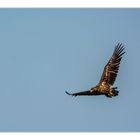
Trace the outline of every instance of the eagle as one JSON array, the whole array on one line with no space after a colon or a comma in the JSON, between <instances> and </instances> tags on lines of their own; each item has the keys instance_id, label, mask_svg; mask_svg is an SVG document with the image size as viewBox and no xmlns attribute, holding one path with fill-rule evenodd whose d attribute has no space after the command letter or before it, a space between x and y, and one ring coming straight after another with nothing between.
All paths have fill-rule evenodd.
<instances>
[{"instance_id":1,"label":"eagle","mask_svg":"<svg viewBox=\"0 0 140 140\"><path fill-rule=\"evenodd\" d=\"M93 87L90 89L85 91L73 93L71 95L69 92L65 91L66 94L73 96L86 96L101 95L105 95L107 97L111 98L117 96L119 92L117 89L117 87L113 87L113 85L115 81L119 70L120 64L122 57L125 52L124 49L125 49L124 45L121 44L123 43L118 43L115 47L114 51L111 57L108 62L105 66L100 80L98 84L94 87Z\"/></svg>"}]
</instances>

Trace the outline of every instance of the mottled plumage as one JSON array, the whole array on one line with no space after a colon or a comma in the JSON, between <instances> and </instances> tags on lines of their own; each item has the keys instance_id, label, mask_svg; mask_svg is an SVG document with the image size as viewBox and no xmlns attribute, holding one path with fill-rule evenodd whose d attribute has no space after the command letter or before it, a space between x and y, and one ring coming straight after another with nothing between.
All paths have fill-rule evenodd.
<instances>
[{"instance_id":1,"label":"mottled plumage","mask_svg":"<svg viewBox=\"0 0 140 140\"><path fill-rule=\"evenodd\" d=\"M119 66L122 58L122 56L125 52L124 51L124 46L122 44L118 43L115 48L113 53L110 59L104 68L104 70L98 85L94 87L89 90L81 92L71 94L66 91L66 92L68 95L77 96L84 96L101 95L105 95L107 97L117 96L119 92L117 89L116 91L117 87L113 87L113 85L115 81L119 70Z\"/></svg>"}]
</instances>

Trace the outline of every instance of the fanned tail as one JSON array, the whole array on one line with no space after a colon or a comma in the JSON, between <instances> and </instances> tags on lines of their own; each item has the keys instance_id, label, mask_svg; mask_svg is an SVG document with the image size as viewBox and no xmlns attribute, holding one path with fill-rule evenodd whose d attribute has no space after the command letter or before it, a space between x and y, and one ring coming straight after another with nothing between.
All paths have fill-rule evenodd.
<instances>
[{"instance_id":1,"label":"fanned tail","mask_svg":"<svg viewBox=\"0 0 140 140\"><path fill-rule=\"evenodd\" d=\"M114 96L118 96L119 91L117 90L113 90L113 92Z\"/></svg>"}]
</instances>

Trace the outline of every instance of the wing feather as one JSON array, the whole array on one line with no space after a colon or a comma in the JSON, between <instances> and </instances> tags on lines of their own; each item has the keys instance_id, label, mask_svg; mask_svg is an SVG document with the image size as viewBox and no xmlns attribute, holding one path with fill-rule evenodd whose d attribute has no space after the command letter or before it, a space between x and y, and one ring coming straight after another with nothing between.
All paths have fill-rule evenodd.
<instances>
[{"instance_id":1,"label":"wing feather","mask_svg":"<svg viewBox=\"0 0 140 140\"><path fill-rule=\"evenodd\" d=\"M115 48L112 56L104 68L104 70L100 81L99 84L102 84L102 82L109 83L107 84L113 85L115 81L119 70L119 66L122 58L122 56L125 52L124 49L125 49L123 45L120 43L118 43Z\"/></svg>"},{"instance_id":2,"label":"wing feather","mask_svg":"<svg viewBox=\"0 0 140 140\"><path fill-rule=\"evenodd\" d=\"M92 95L90 91L91 90L86 90L88 91L79 92L71 94L66 91L65 92L66 94L74 96L91 96Z\"/></svg>"}]
</instances>

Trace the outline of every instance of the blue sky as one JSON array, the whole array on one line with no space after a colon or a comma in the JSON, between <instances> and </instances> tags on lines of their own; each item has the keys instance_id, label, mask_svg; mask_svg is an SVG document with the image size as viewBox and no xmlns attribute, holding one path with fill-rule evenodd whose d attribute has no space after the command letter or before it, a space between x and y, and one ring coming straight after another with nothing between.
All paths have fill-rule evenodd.
<instances>
[{"instance_id":1,"label":"blue sky","mask_svg":"<svg viewBox=\"0 0 140 140\"><path fill-rule=\"evenodd\" d=\"M139 54L140 50L139 36L140 38L140 9L0 9L0 67L0 131L12 131L37 132L35 131L44 132L111 132L140 131L140 109L139 76L140 68L139 64L140 56ZM105 65L111 56L115 46L118 42L122 42L125 46L126 53L123 58L118 76L114 86L118 86L120 92L118 96L110 99L103 96L79 97L74 98L65 94L65 90L72 92L87 90L96 85L99 81Z\"/></svg>"}]
</instances>

